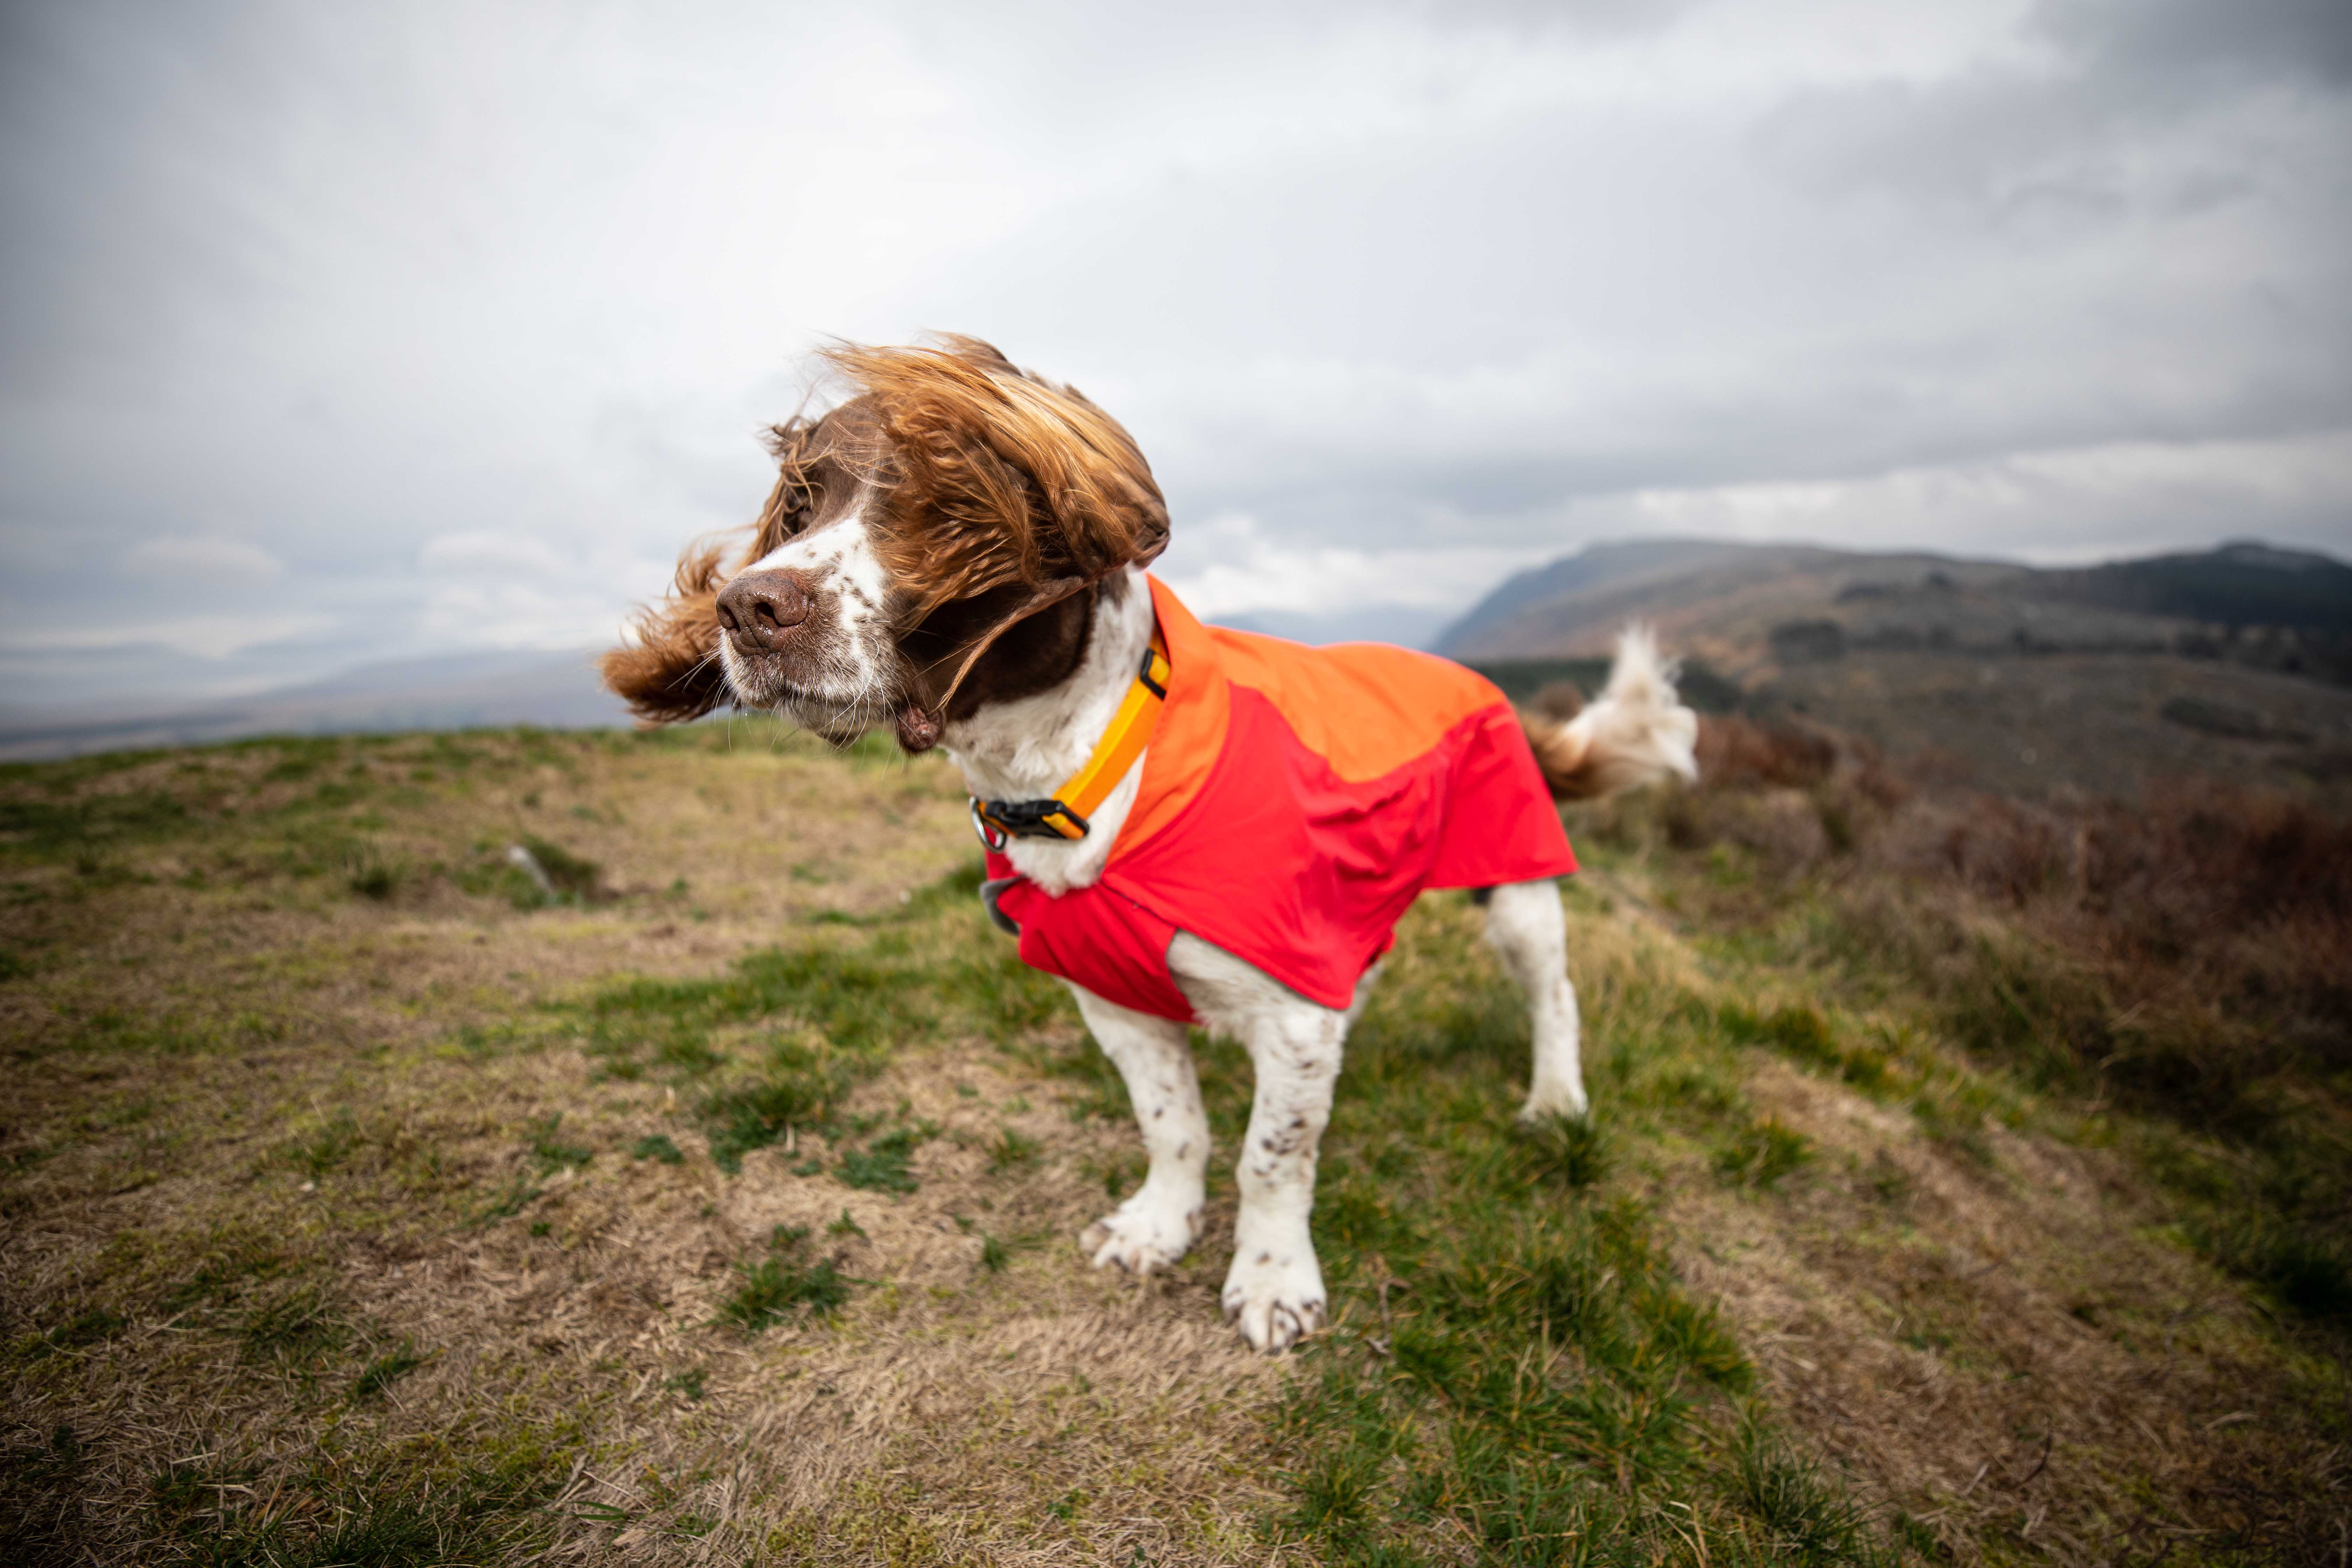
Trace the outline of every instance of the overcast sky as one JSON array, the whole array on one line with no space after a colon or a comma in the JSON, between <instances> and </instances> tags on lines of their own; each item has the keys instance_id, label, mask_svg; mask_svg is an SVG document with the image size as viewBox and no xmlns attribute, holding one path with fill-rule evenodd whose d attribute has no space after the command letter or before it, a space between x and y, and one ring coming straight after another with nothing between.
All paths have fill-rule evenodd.
<instances>
[{"instance_id":1,"label":"overcast sky","mask_svg":"<svg viewBox=\"0 0 2352 1568\"><path fill-rule=\"evenodd\" d=\"M691 534L749 519L769 480L754 434L799 405L812 343L959 330L1083 388L1130 426L1157 468L1177 522L1166 572L1209 615L1301 613L1412 641L1514 570L1601 538L1676 531L2074 561L2252 536L2345 551L2352 527L2352 17L2343 0L2096 0L1937 5L1880 0L1153 5L112 5L0 7L0 703L245 689L394 657L603 642Z\"/></svg>"}]
</instances>

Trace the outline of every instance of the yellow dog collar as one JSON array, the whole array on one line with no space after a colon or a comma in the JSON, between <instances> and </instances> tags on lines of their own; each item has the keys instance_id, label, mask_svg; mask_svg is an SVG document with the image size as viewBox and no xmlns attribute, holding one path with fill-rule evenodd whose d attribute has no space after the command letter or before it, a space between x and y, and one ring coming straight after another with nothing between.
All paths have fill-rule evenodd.
<instances>
[{"instance_id":1,"label":"yellow dog collar","mask_svg":"<svg viewBox=\"0 0 2352 1568\"><path fill-rule=\"evenodd\" d=\"M1148 745L1165 700L1171 666L1162 638L1156 627L1137 674L1106 731L1087 762L1048 798L1021 801L982 801L974 796L971 804L973 825L984 847L1000 853L1012 837L1076 841L1087 836L1090 817Z\"/></svg>"}]
</instances>

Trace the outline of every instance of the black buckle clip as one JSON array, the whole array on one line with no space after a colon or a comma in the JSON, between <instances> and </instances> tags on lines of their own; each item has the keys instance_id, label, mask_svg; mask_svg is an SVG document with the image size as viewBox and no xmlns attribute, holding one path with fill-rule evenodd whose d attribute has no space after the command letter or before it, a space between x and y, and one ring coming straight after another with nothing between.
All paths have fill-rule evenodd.
<instances>
[{"instance_id":1,"label":"black buckle clip","mask_svg":"<svg viewBox=\"0 0 2352 1568\"><path fill-rule=\"evenodd\" d=\"M983 803L974 797L970 805L973 826L985 848L999 854L1012 837L1029 837L1067 842L1085 837L1091 827L1087 820L1055 799Z\"/></svg>"}]
</instances>

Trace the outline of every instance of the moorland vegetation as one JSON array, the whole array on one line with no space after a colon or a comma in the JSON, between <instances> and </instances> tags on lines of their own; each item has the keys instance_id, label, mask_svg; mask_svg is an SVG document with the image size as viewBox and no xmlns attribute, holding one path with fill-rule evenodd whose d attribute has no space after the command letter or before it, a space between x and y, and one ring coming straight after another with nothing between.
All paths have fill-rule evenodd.
<instances>
[{"instance_id":1,"label":"moorland vegetation","mask_svg":"<svg viewBox=\"0 0 2352 1568\"><path fill-rule=\"evenodd\" d=\"M1584 872L1566 890L1596 1120L1518 1129L1526 1025L1462 894L1423 898L1348 1053L1315 1215L1336 1321L1295 1356L1256 1359L1216 1319L1234 1193L1219 1171L1202 1247L1172 1274L1140 1282L1086 1270L1075 1236L1142 1174L1124 1096L1063 997L985 924L951 773L742 721L647 736L509 731L263 741L0 769L0 1036L12 1090L0 1127L0 1555L12 1562L305 1564L480 1562L1622 1563L2283 1562L2329 1558L2352 1521L2343 1457L2352 1418L2350 826L2293 795L2189 785L2131 804L1979 795L1817 725L1717 713L1703 732L1705 783L1574 813ZM1247 1066L1231 1045L1202 1043L1203 1089L1226 1151L1247 1112Z\"/></svg>"}]
</instances>

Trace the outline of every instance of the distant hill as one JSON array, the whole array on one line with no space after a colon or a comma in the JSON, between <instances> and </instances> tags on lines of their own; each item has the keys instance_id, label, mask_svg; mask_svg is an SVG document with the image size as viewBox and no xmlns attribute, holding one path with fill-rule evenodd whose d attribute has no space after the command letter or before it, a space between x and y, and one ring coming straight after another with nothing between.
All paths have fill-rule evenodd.
<instances>
[{"instance_id":1,"label":"distant hill","mask_svg":"<svg viewBox=\"0 0 2352 1568\"><path fill-rule=\"evenodd\" d=\"M2084 570L2040 573L2031 581L2029 591L2047 599L2239 627L2286 627L2342 637L2352 633L2352 566L2315 552L2281 550L2251 541L2226 544L2211 552L2112 563Z\"/></svg>"},{"instance_id":2,"label":"distant hill","mask_svg":"<svg viewBox=\"0 0 2352 1568\"><path fill-rule=\"evenodd\" d=\"M2169 555L2062 570L1920 553L1872 553L1813 547L1670 539L1605 543L1509 579L1438 636L1437 650L1470 661L1599 657L1627 620L1654 623L1681 647L1733 670L1848 646L2053 651L2181 652L2352 682L2352 566L2321 554L2239 542L2203 553Z\"/></svg>"},{"instance_id":3,"label":"distant hill","mask_svg":"<svg viewBox=\"0 0 2352 1568\"><path fill-rule=\"evenodd\" d=\"M1881 554L1810 547L1670 539L1603 544L1511 578L1447 629L1435 645L1518 692L1564 676L1591 689L1618 628L1635 619L1655 626L1668 648L1692 663L1694 700L1709 708L1816 718L1874 740L1893 754L1937 754L1948 770L2006 792L2031 795L2063 787L2126 795L2198 774L2273 784L2352 803L2352 567L2322 554L2251 543L2063 571L1921 553Z\"/></svg>"},{"instance_id":4,"label":"distant hill","mask_svg":"<svg viewBox=\"0 0 2352 1568\"><path fill-rule=\"evenodd\" d=\"M198 743L262 733L313 733L442 729L521 724L555 728L592 728L628 724L631 719L621 703L602 689L589 651L482 650L364 666L330 678L234 700L163 709L127 707L0 710L0 760L32 760L109 751Z\"/></svg>"}]
</instances>

